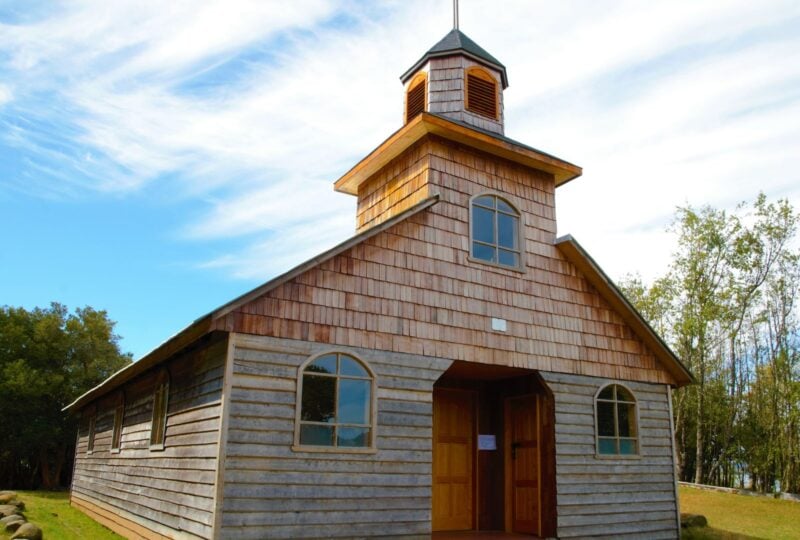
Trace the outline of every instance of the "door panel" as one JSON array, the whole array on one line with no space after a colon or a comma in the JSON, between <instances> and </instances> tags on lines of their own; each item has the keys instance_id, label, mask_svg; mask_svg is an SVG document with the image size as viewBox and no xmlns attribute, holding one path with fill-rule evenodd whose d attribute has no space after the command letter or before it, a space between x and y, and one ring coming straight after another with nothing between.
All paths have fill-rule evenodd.
<instances>
[{"instance_id":1,"label":"door panel","mask_svg":"<svg viewBox=\"0 0 800 540\"><path fill-rule=\"evenodd\" d=\"M433 403L433 478L432 527L434 531L449 530L467 530L473 528L474 505L473 507L474 485L473 477L475 444L475 400L474 393L466 391L441 389L435 389Z\"/></svg>"},{"instance_id":2,"label":"door panel","mask_svg":"<svg viewBox=\"0 0 800 540\"><path fill-rule=\"evenodd\" d=\"M538 405L536 396L523 396L508 399L511 452L511 477L512 531L538 535L540 526L540 459L538 435Z\"/></svg>"}]
</instances>

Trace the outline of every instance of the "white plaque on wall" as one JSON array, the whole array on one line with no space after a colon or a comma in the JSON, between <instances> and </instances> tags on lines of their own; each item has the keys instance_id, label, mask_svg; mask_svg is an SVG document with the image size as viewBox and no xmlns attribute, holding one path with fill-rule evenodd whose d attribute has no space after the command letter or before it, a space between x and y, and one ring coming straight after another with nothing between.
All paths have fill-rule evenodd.
<instances>
[{"instance_id":1,"label":"white plaque on wall","mask_svg":"<svg viewBox=\"0 0 800 540\"><path fill-rule=\"evenodd\" d=\"M497 450L496 439L495 435L485 434L478 434L478 450Z\"/></svg>"}]
</instances>

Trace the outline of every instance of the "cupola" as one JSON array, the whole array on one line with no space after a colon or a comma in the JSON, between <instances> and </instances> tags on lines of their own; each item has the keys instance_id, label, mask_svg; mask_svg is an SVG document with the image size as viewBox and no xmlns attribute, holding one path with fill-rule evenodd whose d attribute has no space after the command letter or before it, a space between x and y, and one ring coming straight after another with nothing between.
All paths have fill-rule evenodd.
<instances>
[{"instance_id":1,"label":"cupola","mask_svg":"<svg viewBox=\"0 0 800 540\"><path fill-rule=\"evenodd\" d=\"M456 27L422 56L412 67L400 77L405 87L404 123L408 123L421 112L434 113L484 130L504 134L503 107L503 90L509 86L505 66Z\"/></svg>"}]
</instances>

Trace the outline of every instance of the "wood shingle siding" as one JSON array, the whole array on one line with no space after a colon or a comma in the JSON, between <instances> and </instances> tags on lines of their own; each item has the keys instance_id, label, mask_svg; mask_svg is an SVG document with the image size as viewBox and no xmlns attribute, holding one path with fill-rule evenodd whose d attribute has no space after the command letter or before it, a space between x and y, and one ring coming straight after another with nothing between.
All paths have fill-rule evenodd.
<instances>
[{"instance_id":1,"label":"wood shingle siding","mask_svg":"<svg viewBox=\"0 0 800 540\"><path fill-rule=\"evenodd\" d=\"M170 538L210 538L213 515L224 364L226 341L214 338L165 364L170 371L170 383L166 430L166 448L162 451L150 451L150 429L156 371L147 372L121 388L126 393L120 453L111 453L111 438L115 403L113 394L96 402L97 418L94 452L87 456L88 427L84 418L79 432L72 491L72 503L109 526L132 531L131 535L158 538L160 533Z\"/></svg>"},{"instance_id":2,"label":"wood shingle siding","mask_svg":"<svg viewBox=\"0 0 800 540\"><path fill-rule=\"evenodd\" d=\"M367 536L425 537L430 531L432 392L433 383L450 366L450 361L426 357L356 348L333 348L325 344L233 334L234 343L231 398L229 412L224 477L224 498L221 538L321 538ZM350 453L342 449L326 452L293 451L291 447L294 437L298 368L312 355L331 350L347 352L367 363L375 371L378 396L377 446L375 453Z\"/></svg>"},{"instance_id":3,"label":"wood shingle siding","mask_svg":"<svg viewBox=\"0 0 800 540\"><path fill-rule=\"evenodd\" d=\"M497 118L491 118L466 110L465 106L466 96L465 73L469 68L480 67L493 76L496 80L496 85L498 89L502 87L499 73L468 58L461 56L453 56L442 58L431 58L428 67L428 93L429 99L428 108L429 112L444 114L448 117L490 132L503 134L503 92L499 91L498 101Z\"/></svg>"},{"instance_id":4,"label":"wood shingle siding","mask_svg":"<svg viewBox=\"0 0 800 540\"><path fill-rule=\"evenodd\" d=\"M669 394L665 385L626 382L637 400L640 453L638 457L596 456L594 405L595 395L602 386L615 381L565 374L540 372L553 394L555 405L557 507L559 538L632 538L674 539L678 537L669 401Z\"/></svg>"},{"instance_id":5,"label":"wood shingle siding","mask_svg":"<svg viewBox=\"0 0 800 540\"><path fill-rule=\"evenodd\" d=\"M362 214L379 203L371 203L371 194L413 182L417 178L427 178L428 185L409 191L408 199L438 194L441 201L422 213L418 213L241 306L213 323L221 330L502 365L618 379L671 384L675 382L630 327L553 243L555 239L555 189L552 175L493 157L435 137L427 137L406 156L389 164L378 176L383 180L365 184ZM469 261L469 197L488 190L505 193L523 215L524 273ZM507 332L491 332L491 317L508 320ZM374 213L371 223L380 222L381 212L392 212L389 207Z\"/></svg>"}]
</instances>

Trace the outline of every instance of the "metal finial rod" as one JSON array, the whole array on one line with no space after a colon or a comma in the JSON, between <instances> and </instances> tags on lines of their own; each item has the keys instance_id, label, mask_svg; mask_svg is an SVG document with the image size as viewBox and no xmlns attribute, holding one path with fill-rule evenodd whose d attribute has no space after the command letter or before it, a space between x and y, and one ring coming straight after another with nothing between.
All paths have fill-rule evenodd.
<instances>
[{"instance_id":1,"label":"metal finial rod","mask_svg":"<svg viewBox=\"0 0 800 540\"><path fill-rule=\"evenodd\" d=\"M454 25L454 29L458 30L459 28L459 4L458 0L453 0L453 7Z\"/></svg>"}]
</instances>

